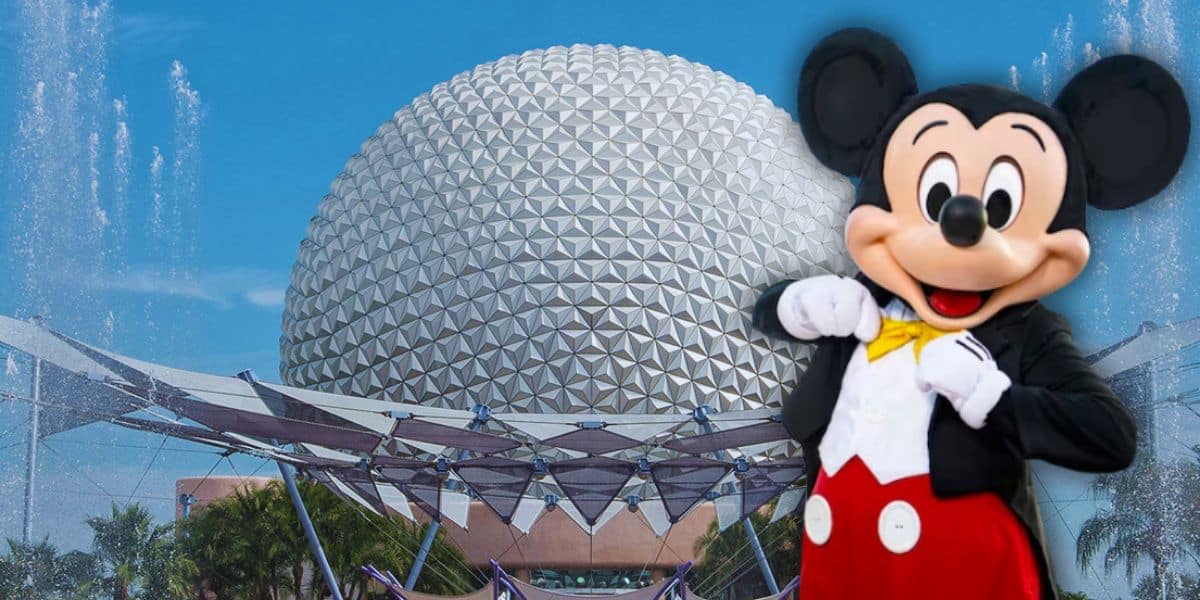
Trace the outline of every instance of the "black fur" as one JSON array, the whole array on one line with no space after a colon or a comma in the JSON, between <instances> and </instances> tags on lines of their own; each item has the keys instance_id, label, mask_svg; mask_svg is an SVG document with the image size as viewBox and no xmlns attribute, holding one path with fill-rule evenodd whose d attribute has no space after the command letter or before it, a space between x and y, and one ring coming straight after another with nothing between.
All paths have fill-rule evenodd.
<instances>
[{"instance_id":1,"label":"black fur","mask_svg":"<svg viewBox=\"0 0 1200 600\"><path fill-rule=\"evenodd\" d=\"M1166 187L1180 167L1188 145L1191 123L1187 103L1178 83L1166 70L1152 61L1132 55L1119 55L1100 60L1074 77L1061 92L1054 105L1065 117L1083 149L1086 165L1088 200L1095 207L1108 210L1124 208L1148 199Z\"/></svg>"},{"instance_id":2,"label":"black fur","mask_svg":"<svg viewBox=\"0 0 1200 600\"><path fill-rule=\"evenodd\" d=\"M855 28L841 30L823 39L810 53L802 68L798 91L798 105L799 121L807 143L816 157L829 167L849 176L859 176L866 157L878 139L880 131L904 101L918 92L915 77L904 54L891 40L868 29Z\"/></svg>"},{"instance_id":3,"label":"black fur","mask_svg":"<svg viewBox=\"0 0 1200 600\"><path fill-rule=\"evenodd\" d=\"M794 282L794 280L786 280L773 285L765 290L759 298L752 312L752 327L770 337L789 340L790 336L786 331L781 323L776 309L781 295L788 285Z\"/></svg>"}]
</instances>

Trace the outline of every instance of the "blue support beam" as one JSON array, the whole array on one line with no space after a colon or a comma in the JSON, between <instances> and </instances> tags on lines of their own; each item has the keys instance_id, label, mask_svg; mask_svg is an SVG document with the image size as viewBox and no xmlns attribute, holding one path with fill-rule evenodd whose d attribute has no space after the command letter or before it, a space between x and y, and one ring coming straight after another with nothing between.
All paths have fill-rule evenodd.
<instances>
[{"instance_id":1,"label":"blue support beam","mask_svg":"<svg viewBox=\"0 0 1200 600\"><path fill-rule=\"evenodd\" d=\"M779 588L763 549L755 528L749 516L741 520L744 531L748 538L759 568L771 594L779 594ZM694 418L701 426L705 433L713 433L713 427L707 415L712 408L706 405L698 407L694 410ZM714 453L718 460L727 460L728 456L725 452L720 450Z\"/></svg>"},{"instance_id":2,"label":"blue support beam","mask_svg":"<svg viewBox=\"0 0 1200 600\"><path fill-rule=\"evenodd\" d=\"M779 590L778 586L753 524L749 518L745 518L742 522L743 528L747 536L759 567L762 572L768 586L769 590L772 594L778 594Z\"/></svg>"},{"instance_id":3,"label":"blue support beam","mask_svg":"<svg viewBox=\"0 0 1200 600\"><path fill-rule=\"evenodd\" d=\"M405 589L413 590L416 583L422 571L433 543L440 528L440 521L435 519L430 524L404 585ZM485 405L474 406L476 416L468 426L469 431L478 431L490 417L490 409ZM466 460L470 455L469 450L461 449L458 455L458 461ZM447 488L453 490L456 482L452 481L447 484Z\"/></svg>"},{"instance_id":4,"label":"blue support beam","mask_svg":"<svg viewBox=\"0 0 1200 600\"><path fill-rule=\"evenodd\" d=\"M437 534L440 527L440 522L434 519L430 523L417 555L405 583L404 588L412 591L420 575Z\"/></svg>"},{"instance_id":5,"label":"blue support beam","mask_svg":"<svg viewBox=\"0 0 1200 600\"><path fill-rule=\"evenodd\" d=\"M193 494L185 493L178 496L178 501L181 507L182 518L186 520L190 515L191 507L197 502L197 498Z\"/></svg>"},{"instance_id":6,"label":"blue support beam","mask_svg":"<svg viewBox=\"0 0 1200 600\"><path fill-rule=\"evenodd\" d=\"M324 552L318 536L298 490L292 471L291 466L283 462L277 462L278 466L293 504L297 512L309 543L320 569L334 600L343 600L336 578Z\"/></svg>"},{"instance_id":7,"label":"blue support beam","mask_svg":"<svg viewBox=\"0 0 1200 600\"><path fill-rule=\"evenodd\" d=\"M22 534L22 542L27 545L31 544L33 540L33 517L35 502L35 479L37 471L37 449L39 441L41 358L35 357L33 361L33 369L26 464L25 499L24 514Z\"/></svg>"},{"instance_id":8,"label":"blue support beam","mask_svg":"<svg viewBox=\"0 0 1200 600\"><path fill-rule=\"evenodd\" d=\"M332 595L333 600L344 600L336 578L325 554L313 524L299 492L291 466L285 462L276 461L290 498L301 522L302 527L323 577ZM254 373L249 369L236 374L239 378L252 384L256 381Z\"/></svg>"}]
</instances>

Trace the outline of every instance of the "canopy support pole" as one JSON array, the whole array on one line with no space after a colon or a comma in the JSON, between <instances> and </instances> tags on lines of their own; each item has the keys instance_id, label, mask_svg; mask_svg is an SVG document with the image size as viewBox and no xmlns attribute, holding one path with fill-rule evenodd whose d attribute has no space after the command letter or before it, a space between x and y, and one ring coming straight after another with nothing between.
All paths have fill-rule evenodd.
<instances>
[{"instance_id":1,"label":"canopy support pole","mask_svg":"<svg viewBox=\"0 0 1200 600\"><path fill-rule=\"evenodd\" d=\"M276 461L293 506L296 511L318 566L334 600L344 600L336 578L326 556L314 526L298 489L291 466L283 461ZM237 373L237 377L249 383L256 383L256 377L250 369Z\"/></svg>"},{"instance_id":2,"label":"canopy support pole","mask_svg":"<svg viewBox=\"0 0 1200 600\"><path fill-rule=\"evenodd\" d=\"M302 499L295 481L291 466L279 460L277 463L292 502L299 517L309 543L320 569L334 600L343 600L339 586Z\"/></svg>"},{"instance_id":3,"label":"canopy support pole","mask_svg":"<svg viewBox=\"0 0 1200 600\"><path fill-rule=\"evenodd\" d=\"M780 591L754 526L751 518L748 516L742 519L742 525L745 533L748 538L759 568L771 594L776 595ZM696 408L694 412L694 418L699 423L706 434L711 434L713 430L712 424L707 415L711 408L707 404ZM721 449L714 453L718 460L727 460L727 454Z\"/></svg>"},{"instance_id":4,"label":"canopy support pole","mask_svg":"<svg viewBox=\"0 0 1200 600\"><path fill-rule=\"evenodd\" d=\"M30 408L30 420L28 432L27 465L26 473L24 514L22 536L22 542L27 546L32 543L33 529L33 518L35 499L35 485L37 454L37 447L39 439L41 362L40 357L34 357L33 363L32 384Z\"/></svg>"},{"instance_id":5,"label":"canopy support pole","mask_svg":"<svg viewBox=\"0 0 1200 600\"><path fill-rule=\"evenodd\" d=\"M756 560L771 593L778 594L779 590L778 586L754 526L750 518L746 517L742 522L743 527L755 555Z\"/></svg>"},{"instance_id":6,"label":"canopy support pole","mask_svg":"<svg viewBox=\"0 0 1200 600\"><path fill-rule=\"evenodd\" d=\"M404 589L413 590L422 571L433 543L440 528L440 519L435 519L431 521L411 569L406 579ZM468 426L468 431L477 431L490 416L490 412L486 405L477 405L474 410L477 415ZM462 461L470 457L469 450L461 449L458 455L458 460ZM454 489L454 481L447 483L448 489Z\"/></svg>"},{"instance_id":7,"label":"canopy support pole","mask_svg":"<svg viewBox=\"0 0 1200 600\"><path fill-rule=\"evenodd\" d=\"M413 590L426 561L433 543L440 528L440 521L436 520L432 520L429 525L422 543L405 583L404 588L409 590Z\"/></svg>"}]
</instances>

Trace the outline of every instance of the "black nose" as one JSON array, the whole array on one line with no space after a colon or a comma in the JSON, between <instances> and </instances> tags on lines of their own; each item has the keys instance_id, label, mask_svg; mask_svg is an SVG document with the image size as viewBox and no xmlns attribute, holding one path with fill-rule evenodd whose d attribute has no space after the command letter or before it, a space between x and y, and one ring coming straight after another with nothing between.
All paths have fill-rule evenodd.
<instances>
[{"instance_id":1,"label":"black nose","mask_svg":"<svg viewBox=\"0 0 1200 600\"><path fill-rule=\"evenodd\" d=\"M943 236L950 244L960 247L971 247L980 241L987 226L986 214L983 203L977 198L967 195L956 195L947 200L940 211L938 219Z\"/></svg>"}]
</instances>

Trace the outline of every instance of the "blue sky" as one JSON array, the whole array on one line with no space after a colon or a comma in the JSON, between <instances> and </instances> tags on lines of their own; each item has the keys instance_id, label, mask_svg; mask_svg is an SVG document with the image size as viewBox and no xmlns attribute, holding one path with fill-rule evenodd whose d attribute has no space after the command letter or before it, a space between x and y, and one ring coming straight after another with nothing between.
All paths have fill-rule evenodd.
<instances>
[{"instance_id":1,"label":"blue sky","mask_svg":"<svg viewBox=\"0 0 1200 600\"><path fill-rule=\"evenodd\" d=\"M346 161L383 120L433 85L482 62L529 49L571 43L607 43L656 49L723 70L794 113L794 76L807 48L822 35L844 25L868 25L892 35L908 53L923 90L967 80L1009 85L1013 65L1022 91L1039 98L1043 76L1034 62L1046 51L1051 90L1057 90L1068 62L1080 65L1088 41L1103 55L1116 53L1119 16L1128 13L1134 50L1174 57L1174 66L1193 100L1197 95L1197 31L1168 25L1196 22L1196 2L1181 2L1143 24L1138 1L1126 11L1101 1L980 3L905 1L877 2L520 2L332 3L169 3L114 0L106 70L106 96L126 100L132 137L131 183L122 276L66 274L77 285L89 286L95 304L77 308L88 315L116 311L115 332L105 340L119 352L189 369L230 373L252 367L262 379L277 379L280 303L292 262L311 214ZM1197 317L1195 257L1200 229L1195 193L1196 152L1191 152L1177 195L1136 211L1095 216L1090 227L1096 258L1082 280L1050 302L1073 317L1080 341L1093 348L1122 338L1143 321ZM174 477L207 472L217 458L171 440L157 453L161 439L100 426L66 434L48 442L67 458L44 456L43 514L37 525L63 547L77 546L83 514L108 505L107 492L130 489L144 476L137 493L161 515L170 514ZM150 211L152 146L159 146L169 167L183 150L175 130L171 69L179 59L202 109L196 149L182 171L194 170L195 193L185 194L178 235L185 250L174 266L189 274L190 285L163 286L153 275L164 272L171 260L146 232ZM20 83L20 14L0 7L0 143L11 149L29 96ZM0 457L0 534L18 533L21 453L19 445ZM19 206L18 161L0 162L0 190L7 206ZM2 408L0 445L20 442L20 409ZM22 267L10 244L0 260L0 283L17 279ZM0 286L0 313L13 314L22 306L15 286ZM261 462L235 459L236 467L222 463L216 473L249 472ZM97 112L108 141L114 116L105 108ZM12 241L14 213L6 210L0 229ZM81 326L76 333L99 340L99 330ZM87 471L100 485L80 480L77 469ZM64 507L47 515L51 501Z\"/></svg>"}]
</instances>

